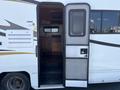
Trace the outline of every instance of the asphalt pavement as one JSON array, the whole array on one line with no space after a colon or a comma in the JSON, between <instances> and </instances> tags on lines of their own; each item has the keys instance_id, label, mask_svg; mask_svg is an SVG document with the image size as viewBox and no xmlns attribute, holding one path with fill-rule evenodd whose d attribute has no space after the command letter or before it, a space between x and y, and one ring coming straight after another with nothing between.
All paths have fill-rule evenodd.
<instances>
[{"instance_id":1,"label":"asphalt pavement","mask_svg":"<svg viewBox=\"0 0 120 90\"><path fill-rule=\"evenodd\" d=\"M100 84L88 85L88 88L71 88L57 89L48 89L51 90L120 90L120 83L113 83L109 84ZM32 88L31 90L33 90Z\"/></svg>"}]
</instances>

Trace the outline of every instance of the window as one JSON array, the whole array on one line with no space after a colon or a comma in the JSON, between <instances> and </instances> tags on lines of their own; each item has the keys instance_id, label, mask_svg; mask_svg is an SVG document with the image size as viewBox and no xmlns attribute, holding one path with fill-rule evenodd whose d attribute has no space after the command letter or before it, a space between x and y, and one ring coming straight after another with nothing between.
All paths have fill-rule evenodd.
<instances>
[{"instance_id":1,"label":"window","mask_svg":"<svg viewBox=\"0 0 120 90\"><path fill-rule=\"evenodd\" d=\"M90 16L90 32L93 33L120 33L120 11L112 11L98 10L92 10Z\"/></svg>"},{"instance_id":2,"label":"window","mask_svg":"<svg viewBox=\"0 0 120 90\"><path fill-rule=\"evenodd\" d=\"M101 12L99 11L91 11L90 18L90 27L91 31L89 32L94 32L98 33L101 32Z\"/></svg>"},{"instance_id":3,"label":"window","mask_svg":"<svg viewBox=\"0 0 120 90\"><path fill-rule=\"evenodd\" d=\"M111 33L109 32L114 32L114 28L116 30L118 30L115 28L119 26L119 12L117 11L103 11L102 22L102 32L107 33L105 32L109 33L107 32ZM115 32L116 32L117 31L115 31Z\"/></svg>"},{"instance_id":4,"label":"window","mask_svg":"<svg viewBox=\"0 0 120 90\"><path fill-rule=\"evenodd\" d=\"M86 22L86 11L84 10L71 10L69 14L70 16L70 25L69 23L70 35L73 36L84 36L85 34L85 28L86 24L85 26Z\"/></svg>"}]
</instances>

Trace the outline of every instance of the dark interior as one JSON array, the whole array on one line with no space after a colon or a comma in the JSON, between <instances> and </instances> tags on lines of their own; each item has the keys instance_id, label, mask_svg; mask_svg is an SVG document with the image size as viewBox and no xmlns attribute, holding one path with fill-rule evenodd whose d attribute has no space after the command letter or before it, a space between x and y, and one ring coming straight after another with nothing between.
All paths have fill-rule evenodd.
<instances>
[{"instance_id":1,"label":"dark interior","mask_svg":"<svg viewBox=\"0 0 120 90\"><path fill-rule=\"evenodd\" d=\"M64 41L63 37L64 33L63 35L63 5L59 3L52 3L46 4L48 3L42 3L39 8L39 27L40 25L39 32L39 63L40 65L39 69L40 81L40 85L46 85L59 84L63 84L63 45L64 47L63 43Z\"/></svg>"}]
</instances>

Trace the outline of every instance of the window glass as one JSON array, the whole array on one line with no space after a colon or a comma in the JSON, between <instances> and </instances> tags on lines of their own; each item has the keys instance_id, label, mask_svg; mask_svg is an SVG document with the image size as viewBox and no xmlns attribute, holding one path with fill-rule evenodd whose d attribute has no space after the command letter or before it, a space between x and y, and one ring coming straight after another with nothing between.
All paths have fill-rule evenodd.
<instances>
[{"instance_id":1,"label":"window glass","mask_svg":"<svg viewBox=\"0 0 120 90\"><path fill-rule=\"evenodd\" d=\"M70 27L69 25L70 29L70 35L73 36L84 36L85 34L85 26L86 18L86 14L85 10L71 10L70 13Z\"/></svg>"},{"instance_id":2,"label":"window glass","mask_svg":"<svg viewBox=\"0 0 120 90\"><path fill-rule=\"evenodd\" d=\"M114 32L118 32L119 26L119 12L117 11L103 11L103 12L102 16L103 14L102 19L102 32L105 32L103 33L108 32L106 33Z\"/></svg>"},{"instance_id":3,"label":"window glass","mask_svg":"<svg viewBox=\"0 0 120 90\"><path fill-rule=\"evenodd\" d=\"M91 11L90 16L90 31L92 34L92 32L94 33L97 32L95 33L99 32L97 33L101 32L101 12L99 11Z\"/></svg>"}]
</instances>

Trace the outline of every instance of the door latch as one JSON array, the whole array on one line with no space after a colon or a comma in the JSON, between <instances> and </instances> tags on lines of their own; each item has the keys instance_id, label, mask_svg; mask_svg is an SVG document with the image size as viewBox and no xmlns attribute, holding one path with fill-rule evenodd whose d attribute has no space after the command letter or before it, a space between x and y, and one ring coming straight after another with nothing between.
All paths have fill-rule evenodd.
<instances>
[{"instance_id":1,"label":"door latch","mask_svg":"<svg viewBox=\"0 0 120 90\"><path fill-rule=\"evenodd\" d=\"M80 52L82 54L88 54L88 49L86 48L82 48Z\"/></svg>"}]
</instances>

